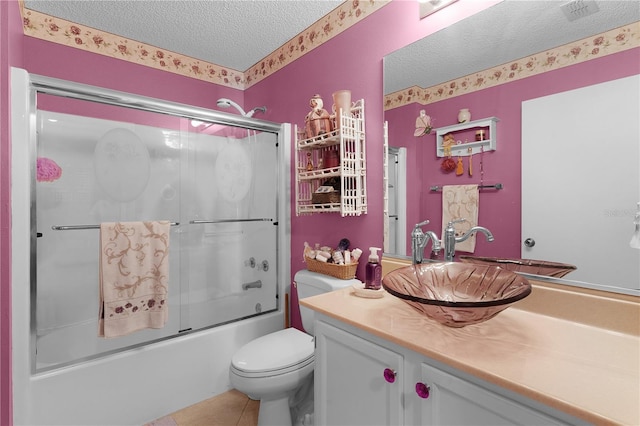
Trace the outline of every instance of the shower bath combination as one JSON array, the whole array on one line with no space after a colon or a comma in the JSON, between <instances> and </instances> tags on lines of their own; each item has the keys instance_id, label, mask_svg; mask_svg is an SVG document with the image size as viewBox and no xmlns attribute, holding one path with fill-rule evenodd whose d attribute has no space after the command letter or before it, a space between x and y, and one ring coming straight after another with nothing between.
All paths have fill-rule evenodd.
<instances>
[{"instance_id":1,"label":"shower bath combination","mask_svg":"<svg viewBox=\"0 0 640 426\"><path fill-rule=\"evenodd\" d=\"M15 283L12 287L13 386L20 398L12 408L16 424L144 424L184 405L228 390L229 357L246 342L282 328L284 313L284 277L290 275L289 242L284 224L291 207L287 194L290 176L278 171L289 167L288 158L291 147L291 126L206 109L32 74L15 68L11 70L12 171L12 214L13 254L11 264ZM100 225L108 221L172 221L169 278L168 321L163 328L148 329L115 339L98 337ZM164 401L166 374L159 374L158 365L180 365L180 374L172 375L172 386L180 390L181 401ZM215 125L218 131L204 134L188 124L194 118ZM130 392L122 392L121 386L104 386L116 377L128 377ZM55 160L61 170L40 163L41 179L36 179L37 157ZM99 401L108 401L125 410L103 409ZM47 110L37 109L39 97L47 95ZM184 352L207 354L184 361ZM131 401L131 392L146 396L144 400Z\"/></svg>"},{"instance_id":2,"label":"shower bath combination","mask_svg":"<svg viewBox=\"0 0 640 426\"><path fill-rule=\"evenodd\" d=\"M277 198L277 168L257 167L258 159L268 159L267 164L278 164L277 151L272 150L278 134L260 127L243 129L236 115L216 124L223 134L191 134L192 129L181 127L181 118L170 113L146 122L148 115L135 119L123 103L116 119L93 118L51 111L35 110L39 129L35 150L39 154L36 202L37 227L55 232L43 232L38 241L38 255L35 261L38 279L32 307L36 313L34 371L43 371L101 356L106 352L123 350L132 345L146 344L147 340L168 338L186 329L197 330L277 310L277 269L247 268L243 260L251 257L276 265L276 208L271 201ZM103 341L96 335L98 316L98 286L89 285L99 274L97 251L101 244L98 233L84 229L99 228L101 222L121 221L124 216L130 221L167 220L174 223L168 280L171 284L167 300L171 313L166 326L122 338ZM87 195L72 200L61 195L82 190ZM53 158L65 165L64 176L60 168L54 169ZM261 108L257 108L241 115L247 119ZM66 98L55 99L62 110ZM183 231L190 237L176 238ZM85 104L99 110L98 104ZM69 212L74 212L74 220L69 219ZM240 107L228 101L227 106ZM194 155L182 155L186 150Z\"/></svg>"},{"instance_id":3,"label":"shower bath combination","mask_svg":"<svg viewBox=\"0 0 640 426\"><path fill-rule=\"evenodd\" d=\"M256 107L252 109L247 112L245 112L243 108L232 100L226 98L222 98L217 100L217 106L223 108L234 107L239 113L245 117L249 118L253 116L257 112L261 112L264 114L267 110L266 106Z\"/></svg>"}]
</instances>

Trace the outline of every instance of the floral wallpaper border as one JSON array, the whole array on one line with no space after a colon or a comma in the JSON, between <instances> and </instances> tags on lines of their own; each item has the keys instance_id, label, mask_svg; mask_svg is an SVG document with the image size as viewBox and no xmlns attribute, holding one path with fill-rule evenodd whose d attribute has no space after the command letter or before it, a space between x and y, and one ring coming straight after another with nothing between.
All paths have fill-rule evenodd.
<instances>
[{"instance_id":1,"label":"floral wallpaper border","mask_svg":"<svg viewBox=\"0 0 640 426\"><path fill-rule=\"evenodd\" d=\"M640 21L631 24L580 40L502 65L456 79L431 87L425 88L414 86L386 95L384 99L384 111L415 103L425 105L517 80L627 50L640 46Z\"/></svg>"},{"instance_id":2,"label":"floral wallpaper border","mask_svg":"<svg viewBox=\"0 0 640 426\"><path fill-rule=\"evenodd\" d=\"M23 23L23 31L25 35L48 41L131 62L141 65L229 87L243 90L259 82L347 29L390 2L392 0L354 0L346 1L314 24L244 72L224 67L164 49L54 17L26 8L23 1L19 0Z\"/></svg>"}]
</instances>

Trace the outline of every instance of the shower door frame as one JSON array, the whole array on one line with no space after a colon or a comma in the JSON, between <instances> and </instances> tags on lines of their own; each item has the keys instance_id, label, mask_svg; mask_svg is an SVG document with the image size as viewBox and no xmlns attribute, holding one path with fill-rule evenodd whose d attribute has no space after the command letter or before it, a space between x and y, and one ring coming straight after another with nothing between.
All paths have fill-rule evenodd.
<instances>
[{"instance_id":1,"label":"shower door frame","mask_svg":"<svg viewBox=\"0 0 640 426\"><path fill-rule=\"evenodd\" d=\"M22 109L21 123L12 122L14 127L18 124L25 124L28 129L26 144L20 150L24 157L25 153L29 162L28 177L23 174L28 183L29 221L30 234L28 239L29 255L28 273L29 277L29 322L30 334L29 338L30 370L32 374L46 370L36 370L36 320L37 262L36 177L36 127L37 97L39 93L163 114L167 114L188 119L272 133L277 136L278 158L279 164L274 165L277 169L276 215L274 223L277 227L276 239L277 243L277 313L284 312L284 281L290 276L290 233L287 218L290 214L290 201L286 196L290 183L290 175L289 171L290 155L291 125L287 123L277 123L240 116L174 102L157 99L29 73L23 70L13 69L11 75L26 78L28 99ZM182 336L178 333L155 340L141 343L74 361L72 365L80 362ZM12 161L12 169L17 167L15 155ZM14 240L21 237L13 235Z\"/></svg>"}]
</instances>

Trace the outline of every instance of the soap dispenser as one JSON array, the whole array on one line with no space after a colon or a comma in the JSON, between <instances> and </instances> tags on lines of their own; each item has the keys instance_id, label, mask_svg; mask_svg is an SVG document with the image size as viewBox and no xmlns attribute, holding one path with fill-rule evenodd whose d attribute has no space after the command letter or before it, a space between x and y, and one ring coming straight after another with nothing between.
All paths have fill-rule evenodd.
<instances>
[{"instance_id":1,"label":"soap dispenser","mask_svg":"<svg viewBox=\"0 0 640 426\"><path fill-rule=\"evenodd\" d=\"M378 254L379 248L373 247L369 247L370 253L366 267L365 276L365 289L378 290L381 288L381 284L382 268Z\"/></svg>"}]
</instances>

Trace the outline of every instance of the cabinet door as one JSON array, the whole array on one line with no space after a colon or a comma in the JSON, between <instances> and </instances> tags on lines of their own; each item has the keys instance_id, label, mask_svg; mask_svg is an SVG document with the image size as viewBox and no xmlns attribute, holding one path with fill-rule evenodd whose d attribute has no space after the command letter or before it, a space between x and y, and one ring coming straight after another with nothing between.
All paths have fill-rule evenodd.
<instances>
[{"instance_id":1,"label":"cabinet door","mask_svg":"<svg viewBox=\"0 0 640 426\"><path fill-rule=\"evenodd\" d=\"M327 324L323 322L317 322L315 327L316 343L315 378L315 408L314 416L316 425L393 425L403 425L402 388L403 356Z\"/></svg>"},{"instance_id":2,"label":"cabinet door","mask_svg":"<svg viewBox=\"0 0 640 426\"><path fill-rule=\"evenodd\" d=\"M421 382L429 387L428 396L420 401L421 423L424 425L486 425L490 426L507 425L561 425L560 421L519 403L501 396L493 392L426 364L422 363L420 367L421 375ZM413 398L421 399L415 392ZM416 384L407 383L407 386Z\"/></svg>"}]
</instances>

